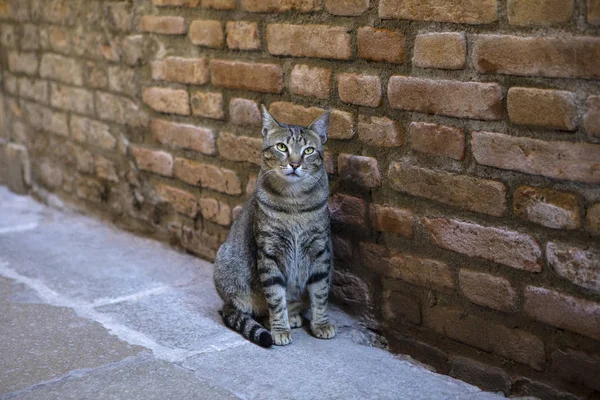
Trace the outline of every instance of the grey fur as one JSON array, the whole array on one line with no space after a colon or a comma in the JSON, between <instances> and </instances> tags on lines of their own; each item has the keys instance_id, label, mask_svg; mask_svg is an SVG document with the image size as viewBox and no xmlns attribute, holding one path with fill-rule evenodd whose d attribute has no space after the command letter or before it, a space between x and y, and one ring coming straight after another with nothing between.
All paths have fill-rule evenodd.
<instances>
[{"instance_id":1,"label":"grey fur","mask_svg":"<svg viewBox=\"0 0 600 400\"><path fill-rule=\"evenodd\" d=\"M291 328L301 327L305 305L310 304L312 319L310 325L312 333L317 337L327 339L335 336L335 328L329 321L327 315L327 301L331 278L333 258L327 202L329 195L328 177L324 167L323 156L330 114L325 113L307 127L279 124L263 106L263 149L261 170L257 182L256 193L247 201L218 252L215 261L214 283L225 304L221 313L226 324L250 340L264 347L291 344ZM270 334L255 318L269 315ZM312 154L307 148L314 148Z\"/></svg>"}]
</instances>

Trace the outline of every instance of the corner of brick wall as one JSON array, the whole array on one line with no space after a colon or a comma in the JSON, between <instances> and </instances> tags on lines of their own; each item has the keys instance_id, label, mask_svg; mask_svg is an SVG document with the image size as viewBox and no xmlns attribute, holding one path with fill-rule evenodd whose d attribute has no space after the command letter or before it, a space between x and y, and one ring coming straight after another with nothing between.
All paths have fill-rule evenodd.
<instances>
[{"instance_id":1,"label":"corner of brick wall","mask_svg":"<svg viewBox=\"0 0 600 400\"><path fill-rule=\"evenodd\" d=\"M589 0L483 0L475 2L396 0L29 0L0 0L0 182L23 193L36 185L132 229L178 245L206 259L212 259L244 201L253 192L260 163L259 106L263 102L281 122L307 124L327 108L333 114L325 158L333 193L330 201L336 258L334 299L387 339L392 350L407 353L443 372L493 391L550 398L599 395L600 350L600 1Z\"/></svg>"}]
</instances>

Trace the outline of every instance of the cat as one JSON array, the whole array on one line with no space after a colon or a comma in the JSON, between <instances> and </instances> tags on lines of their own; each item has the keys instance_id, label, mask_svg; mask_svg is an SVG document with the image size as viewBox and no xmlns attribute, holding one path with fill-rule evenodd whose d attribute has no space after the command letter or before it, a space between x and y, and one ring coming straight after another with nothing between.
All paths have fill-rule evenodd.
<instances>
[{"instance_id":1,"label":"cat","mask_svg":"<svg viewBox=\"0 0 600 400\"><path fill-rule=\"evenodd\" d=\"M276 345L287 345L292 342L291 329L302 327L304 307L309 304L311 313L310 330L317 338L330 339L336 335L336 328L328 319L327 304L331 280L333 257L328 207L329 185L324 165L324 145L327 139L330 115L327 111L308 126L289 125L277 122L262 104L262 163L256 186L256 192L245 204L234 222L227 238L218 251L215 259L214 283L224 305L220 313L226 325L254 343L266 348ZM264 328L255 318L268 316L270 331Z\"/></svg>"}]
</instances>

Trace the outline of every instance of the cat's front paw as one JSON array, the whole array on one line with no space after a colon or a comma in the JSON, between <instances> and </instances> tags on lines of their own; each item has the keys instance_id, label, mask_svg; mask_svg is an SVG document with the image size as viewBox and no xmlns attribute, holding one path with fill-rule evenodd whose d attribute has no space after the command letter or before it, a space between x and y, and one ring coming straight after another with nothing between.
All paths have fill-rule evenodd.
<instances>
[{"instance_id":1,"label":"cat's front paw","mask_svg":"<svg viewBox=\"0 0 600 400\"><path fill-rule=\"evenodd\" d=\"M290 315L289 320L290 326L292 329L301 327L303 322L302 316L300 314L296 314L291 316Z\"/></svg>"},{"instance_id":2,"label":"cat's front paw","mask_svg":"<svg viewBox=\"0 0 600 400\"><path fill-rule=\"evenodd\" d=\"M323 339L330 339L336 336L336 328L332 323L328 322L324 324L317 324L315 325L311 324L311 331L315 337Z\"/></svg>"},{"instance_id":3,"label":"cat's front paw","mask_svg":"<svg viewBox=\"0 0 600 400\"><path fill-rule=\"evenodd\" d=\"M278 346L284 346L289 344L292 343L292 339L291 332L289 331L278 331L276 332L272 332L273 339L273 343Z\"/></svg>"}]
</instances>

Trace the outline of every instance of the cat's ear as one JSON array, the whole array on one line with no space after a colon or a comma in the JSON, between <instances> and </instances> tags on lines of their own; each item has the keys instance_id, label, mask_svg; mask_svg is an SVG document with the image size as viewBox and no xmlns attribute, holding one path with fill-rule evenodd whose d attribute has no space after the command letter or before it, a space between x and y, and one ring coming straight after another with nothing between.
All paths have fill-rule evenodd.
<instances>
[{"instance_id":1,"label":"cat's ear","mask_svg":"<svg viewBox=\"0 0 600 400\"><path fill-rule=\"evenodd\" d=\"M262 135L265 136L272 130L280 127L279 123L275 120L275 119L267 110L267 109L264 104L261 105L262 115Z\"/></svg>"},{"instance_id":2,"label":"cat's ear","mask_svg":"<svg viewBox=\"0 0 600 400\"><path fill-rule=\"evenodd\" d=\"M325 112L310 124L308 128L319 135L322 144L325 144L327 140L327 133L329 126L330 119L330 115L329 111L325 111Z\"/></svg>"}]
</instances>

